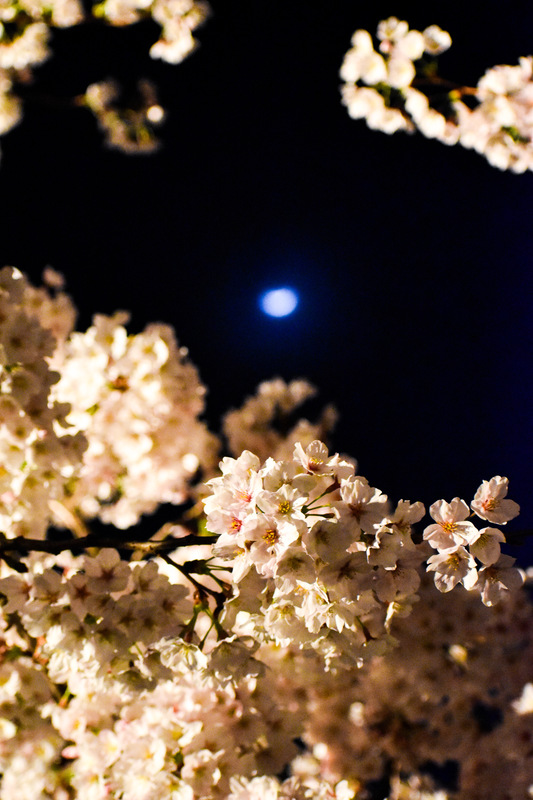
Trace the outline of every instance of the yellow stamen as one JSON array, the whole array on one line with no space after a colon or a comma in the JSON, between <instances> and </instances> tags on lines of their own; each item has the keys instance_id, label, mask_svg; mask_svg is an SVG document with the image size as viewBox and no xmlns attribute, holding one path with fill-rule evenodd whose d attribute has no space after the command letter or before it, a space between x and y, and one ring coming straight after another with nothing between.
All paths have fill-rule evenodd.
<instances>
[{"instance_id":1,"label":"yellow stamen","mask_svg":"<svg viewBox=\"0 0 533 800\"><path fill-rule=\"evenodd\" d=\"M274 545L279 539L279 532L275 529L267 529L264 534L262 538L270 545Z\"/></svg>"},{"instance_id":2,"label":"yellow stamen","mask_svg":"<svg viewBox=\"0 0 533 800\"><path fill-rule=\"evenodd\" d=\"M444 522L446 523L441 523L441 526L446 532L451 533L455 532L457 529L457 524L454 522Z\"/></svg>"}]
</instances>

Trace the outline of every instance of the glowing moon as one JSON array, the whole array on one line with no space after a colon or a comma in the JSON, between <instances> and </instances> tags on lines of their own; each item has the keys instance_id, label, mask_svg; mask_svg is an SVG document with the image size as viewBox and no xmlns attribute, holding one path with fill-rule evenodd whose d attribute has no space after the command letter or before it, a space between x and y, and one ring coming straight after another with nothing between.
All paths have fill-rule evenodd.
<instances>
[{"instance_id":1,"label":"glowing moon","mask_svg":"<svg viewBox=\"0 0 533 800\"><path fill-rule=\"evenodd\" d=\"M260 297L260 306L264 313L273 317L284 317L289 315L295 311L298 305L298 294L291 288L284 287L267 291Z\"/></svg>"}]
</instances>

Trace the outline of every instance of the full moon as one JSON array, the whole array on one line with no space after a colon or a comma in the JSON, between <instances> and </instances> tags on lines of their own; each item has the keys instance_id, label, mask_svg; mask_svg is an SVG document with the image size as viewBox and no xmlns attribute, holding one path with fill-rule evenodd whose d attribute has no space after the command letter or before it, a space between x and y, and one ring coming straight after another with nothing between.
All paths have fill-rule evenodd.
<instances>
[{"instance_id":1,"label":"full moon","mask_svg":"<svg viewBox=\"0 0 533 800\"><path fill-rule=\"evenodd\" d=\"M289 315L294 312L298 304L298 294L291 288L284 287L266 291L260 298L260 306L264 313L273 317L284 317Z\"/></svg>"}]
</instances>

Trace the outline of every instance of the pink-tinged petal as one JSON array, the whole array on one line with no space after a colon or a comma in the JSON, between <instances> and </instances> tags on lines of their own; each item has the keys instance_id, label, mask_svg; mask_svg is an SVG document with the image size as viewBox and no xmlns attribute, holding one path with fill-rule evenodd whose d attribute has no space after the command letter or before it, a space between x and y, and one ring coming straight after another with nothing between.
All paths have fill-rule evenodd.
<instances>
[{"instance_id":1,"label":"pink-tinged petal","mask_svg":"<svg viewBox=\"0 0 533 800\"><path fill-rule=\"evenodd\" d=\"M505 542L505 537L501 531L494 528L487 527L480 530L475 539L470 542L469 547L471 554L485 565L490 565L497 562L501 553L500 542Z\"/></svg>"},{"instance_id":2,"label":"pink-tinged petal","mask_svg":"<svg viewBox=\"0 0 533 800\"><path fill-rule=\"evenodd\" d=\"M495 524L505 524L520 513L520 506L512 500L506 498L508 487L508 479L500 476L495 476L489 481L484 481L478 489L470 506L479 517Z\"/></svg>"},{"instance_id":3,"label":"pink-tinged petal","mask_svg":"<svg viewBox=\"0 0 533 800\"><path fill-rule=\"evenodd\" d=\"M457 546L468 544L477 532L475 527L469 522L443 522L443 523L431 525L426 528L423 533L423 537L432 547L441 551L455 550Z\"/></svg>"},{"instance_id":4,"label":"pink-tinged petal","mask_svg":"<svg viewBox=\"0 0 533 800\"><path fill-rule=\"evenodd\" d=\"M464 587L467 591L471 591L476 584L478 579L478 575L477 570L472 566L467 573L462 579L462 583Z\"/></svg>"},{"instance_id":5,"label":"pink-tinged petal","mask_svg":"<svg viewBox=\"0 0 533 800\"><path fill-rule=\"evenodd\" d=\"M445 531L441 525L435 524L427 527L423 533L423 538L429 543L431 547L440 551L454 550L461 542L456 539L452 533Z\"/></svg>"},{"instance_id":6,"label":"pink-tinged petal","mask_svg":"<svg viewBox=\"0 0 533 800\"><path fill-rule=\"evenodd\" d=\"M427 564L427 572L431 571L435 572L434 581L438 590L442 592L447 592L453 589L457 583L462 582L472 586L477 581L477 574L474 560L464 547L459 547L454 551L437 554L429 558Z\"/></svg>"},{"instance_id":7,"label":"pink-tinged petal","mask_svg":"<svg viewBox=\"0 0 533 800\"><path fill-rule=\"evenodd\" d=\"M498 603L507 591L513 591L518 589L522 586L524 579L523 575L519 570L514 567L515 559L507 555L501 555L499 559L495 564L483 567L480 571L477 587L481 592L482 602L488 606L492 606Z\"/></svg>"},{"instance_id":8,"label":"pink-tinged petal","mask_svg":"<svg viewBox=\"0 0 533 800\"><path fill-rule=\"evenodd\" d=\"M430 516L438 523L442 523L446 521L446 512L448 508L448 504L443 500L439 500L432 504L429 509Z\"/></svg>"},{"instance_id":9,"label":"pink-tinged petal","mask_svg":"<svg viewBox=\"0 0 533 800\"><path fill-rule=\"evenodd\" d=\"M465 501L457 497L451 501L449 505L451 513L453 516L453 521L457 522L466 520L470 513L470 509Z\"/></svg>"},{"instance_id":10,"label":"pink-tinged petal","mask_svg":"<svg viewBox=\"0 0 533 800\"><path fill-rule=\"evenodd\" d=\"M468 517L470 512L467 504L461 499L456 497L449 503L443 500L437 501L430 506L430 514L433 519L440 524L450 523L463 521Z\"/></svg>"}]
</instances>

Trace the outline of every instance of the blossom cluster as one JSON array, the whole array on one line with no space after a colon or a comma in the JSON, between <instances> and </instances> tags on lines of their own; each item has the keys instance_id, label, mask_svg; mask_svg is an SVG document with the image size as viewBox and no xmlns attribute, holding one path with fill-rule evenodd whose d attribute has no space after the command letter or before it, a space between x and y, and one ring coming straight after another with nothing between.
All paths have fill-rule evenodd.
<instances>
[{"instance_id":1,"label":"blossom cluster","mask_svg":"<svg viewBox=\"0 0 533 800\"><path fill-rule=\"evenodd\" d=\"M42 540L53 517L52 504L63 499L66 485L73 478L88 442L81 431L67 431L66 416L70 409L69 405L52 399L51 393L60 376L51 368L48 360L54 350L54 338L50 330L39 322L39 314L52 326L64 317L70 318L70 305L60 296L57 301L31 287L20 271L5 267L0 273L0 529L6 537L25 536Z\"/></svg>"},{"instance_id":2,"label":"blossom cluster","mask_svg":"<svg viewBox=\"0 0 533 800\"><path fill-rule=\"evenodd\" d=\"M89 444L76 480L71 482L65 505L85 519L95 517L121 528L128 528L137 523L141 515L153 512L160 503L182 504L189 496L189 484L200 468L208 471L214 467L218 441L198 418L204 409L205 389L193 364L189 361L187 349L178 347L173 330L168 326L153 323L138 335L129 335L125 327L128 317L123 311L109 317L97 315L92 326L84 333L74 333L56 355L54 363L61 376L52 394L60 402L70 402L71 410L64 420L72 429L86 436Z\"/></svg>"},{"instance_id":3,"label":"blossom cluster","mask_svg":"<svg viewBox=\"0 0 533 800\"><path fill-rule=\"evenodd\" d=\"M114 80L108 80L95 83L89 85L83 97L78 98L78 103L87 107L94 115L105 137L105 142L108 147L120 150L125 153L142 154L153 152L160 146L153 129L162 123L165 115L163 109L158 103L154 86L147 80L139 81L137 87L139 98L135 108L130 107L131 103L120 103L120 87Z\"/></svg>"},{"instance_id":4,"label":"blossom cluster","mask_svg":"<svg viewBox=\"0 0 533 800\"><path fill-rule=\"evenodd\" d=\"M391 620L397 613L407 614L417 593L420 567L427 557L427 549L413 541L412 526L426 514L421 502L400 501L392 511L384 494L355 473L355 465L330 454L322 441L312 441L305 449L297 442L292 459L280 460L268 458L262 466L258 457L246 450L236 459L226 458L220 463L222 475L208 481L213 494L204 500L208 530L219 535L213 553L232 561L235 598L228 603L225 618L234 630L250 631L254 638L274 641L283 646L294 643L303 648L313 648L323 655L327 668L345 660L356 664L385 651L388 645ZM430 508L437 524L426 527L423 538L440 552L428 559L427 570L435 572L435 584L440 591L450 591L460 580L466 589L480 591L484 603L491 606L505 592L522 584L522 578L509 556L500 556L498 543L505 538L497 529L487 528L478 531L472 523L462 522L469 511L465 503L457 498L450 505L441 500ZM472 505L480 515L505 522L517 513L517 504L504 498L508 484L499 476L481 486ZM484 564L478 574L475 556Z\"/></svg>"},{"instance_id":5,"label":"blossom cluster","mask_svg":"<svg viewBox=\"0 0 533 800\"><path fill-rule=\"evenodd\" d=\"M500 543L505 541L505 536L499 529L491 527L477 528L467 518L471 513L466 503L459 498L455 498L449 503L443 500L434 503L430 508L430 513L435 522L424 530L424 539L439 552L428 559L428 571L435 571L435 584L440 591L450 591L459 581L468 590L476 588L480 591L485 605L492 605L498 601L504 590L521 585L521 575L513 568L514 560L506 555L501 555ZM508 480L498 475L480 486L471 504L472 511L480 518L495 524L505 524L519 513L519 505L507 498ZM477 560L483 565L478 573Z\"/></svg>"},{"instance_id":6,"label":"blossom cluster","mask_svg":"<svg viewBox=\"0 0 533 800\"><path fill-rule=\"evenodd\" d=\"M27 82L33 68L41 64L50 57L48 42L50 34L50 27L69 27L80 23L84 16L82 3L77 0L53 0L45 2L38 0L8 0L0 6L0 133L6 133L20 121L22 115L21 102L13 90L15 84Z\"/></svg>"},{"instance_id":7,"label":"blossom cluster","mask_svg":"<svg viewBox=\"0 0 533 800\"><path fill-rule=\"evenodd\" d=\"M407 22L391 17L380 22L377 31L378 49L369 32L361 29L355 32L341 68L343 102L352 118L366 119L368 126L390 134L402 130L409 132L419 131L446 144L459 144L483 154L493 166L521 173L533 168L533 56L521 57L517 65L498 65L488 70L475 87L456 85L437 75L436 58L451 46L451 36L435 24L421 31L409 28ZM50 27L68 27L88 21L89 17L80 0L7 0L0 9L0 135L12 129L22 118L22 105L16 90L31 80L33 70L49 58ZM150 57L172 64L180 63L197 48L194 32L211 14L210 5L204 0L102 0L93 4L90 16L113 26L124 27L149 18L161 28L159 37L150 49ZM135 103L120 100L120 88L114 80L93 82L83 94L74 99L74 105L89 109L95 116L109 146L130 153L151 153L159 147L154 129L163 122L165 114L156 97L155 88L147 81L138 81L138 98Z\"/></svg>"},{"instance_id":8,"label":"blossom cluster","mask_svg":"<svg viewBox=\"0 0 533 800\"><path fill-rule=\"evenodd\" d=\"M154 324L138 335L129 335L124 326L129 316L120 312L111 317L97 316L87 333L71 332L75 312L65 293L52 294L32 287L17 269L5 268L0 273L1 320L0 325L0 451L3 459L0 480L0 528L7 537L24 536L43 539L51 522L80 530L85 520L95 517L124 529L136 524L142 515L153 512L160 503L182 504L191 497L190 482L203 469L205 474L214 468L219 442L199 418L203 411L205 390L185 348L180 348L170 327Z\"/></svg>"},{"instance_id":9,"label":"blossom cluster","mask_svg":"<svg viewBox=\"0 0 533 800\"><path fill-rule=\"evenodd\" d=\"M48 45L51 27L70 27L90 20L80 0L8 0L0 6L0 134L6 133L20 121L22 116L21 102L14 90L16 86L28 83L32 75L32 70L47 60L52 55ZM210 15L209 5L201 0L104 0L93 5L91 16L114 26L126 26L150 17L161 29L160 36L150 49L150 56L175 65L183 60L198 46L192 32ZM123 107L116 101L120 90L112 80L90 85L84 95L75 99L75 105L86 107L95 115L106 136L106 144L129 153L151 152L158 146L152 129L163 121L164 114L155 97L155 89L144 80L139 83L140 102L134 107Z\"/></svg>"},{"instance_id":10,"label":"blossom cluster","mask_svg":"<svg viewBox=\"0 0 533 800\"><path fill-rule=\"evenodd\" d=\"M232 776L251 776L258 771L277 773L296 749L291 739L299 733L298 716L272 701L269 679L247 649L225 641L208 656L185 640L189 622L194 616L194 598L185 586L171 581L155 561L129 564L113 549L101 549L97 556L45 558L26 576L10 575L0 580L0 592L7 598L3 610L4 663L0 668L1 767L3 774L0 798L8 800L18 782L17 797L62 796L56 792L69 786L80 800L104 797L145 798L152 800L174 798L225 797ZM235 665L240 660L243 666L235 681Z\"/></svg>"},{"instance_id":11,"label":"blossom cluster","mask_svg":"<svg viewBox=\"0 0 533 800\"><path fill-rule=\"evenodd\" d=\"M305 704L305 727L303 737L310 754L298 764L299 773L319 774L333 783L343 781L351 786L366 786L389 776L390 786L388 800L481 800L491 797L527 798L531 795L533 771L531 740L533 733L533 705L530 679L533 638L531 604L525 591L510 593L493 609L480 604L471 592L453 592L447 596L434 591L434 583L425 577L419 589L420 599L409 617L394 617L391 629L399 645L384 656L373 659L356 672L344 672L342 680L333 673L325 673L317 659L292 647L263 646L259 655L278 676L278 696Z\"/></svg>"},{"instance_id":12,"label":"blossom cluster","mask_svg":"<svg viewBox=\"0 0 533 800\"><path fill-rule=\"evenodd\" d=\"M161 28L160 39L150 48L151 58L159 58L171 64L181 63L198 45L193 36L193 31L206 20L210 13L210 5L202 0L105 0L94 6L93 13L115 26L130 25L149 15Z\"/></svg>"},{"instance_id":13,"label":"blossom cluster","mask_svg":"<svg viewBox=\"0 0 533 800\"><path fill-rule=\"evenodd\" d=\"M533 618L523 574L500 548L505 539L499 528L518 515L518 505L507 497L508 480L498 475L482 483L469 506L459 498L430 505L433 522L424 527L422 502L393 502L358 472L355 460L332 453L318 437L332 424L333 411L327 408L318 424L291 418L314 390L306 381L269 381L225 420L224 428L232 453L214 467L220 442L202 421L205 387L170 326L154 323L135 335L127 331L128 314L96 315L87 332L74 331L75 310L56 272L46 270L44 287L36 288L15 268L2 269L0 276L0 800L245 800L368 800L373 781L386 783L387 800L481 800L512 771L512 800L533 792L533 674ZM156 530L147 516L163 503L173 503L173 520ZM471 521L475 515L488 525L479 529Z\"/></svg>"},{"instance_id":14,"label":"blossom cluster","mask_svg":"<svg viewBox=\"0 0 533 800\"><path fill-rule=\"evenodd\" d=\"M223 422L223 430L230 453L238 456L245 450L250 450L262 460L269 458L282 459L291 457L295 445L298 441L305 447L314 440L326 438L336 422L336 412L333 406L328 406L324 409L318 422L314 423L302 418L291 424L291 418L295 411L316 394L316 389L306 380L293 380L288 383L278 378L260 384L255 395L248 398L240 408L226 413Z\"/></svg>"},{"instance_id":15,"label":"blossom cluster","mask_svg":"<svg viewBox=\"0 0 533 800\"><path fill-rule=\"evenodd\" d=\"M335 785L319 779L314 776L306 776L306 780L299 780L293 777L282 781L272 776L259 776L251 779L241 778L234 778L231 782L231 792L227 795L227 800L351 800L353 793L346 781L340 781Z\"/></svg>"},{"instance_id":16,"label":"blossom cluster","mask_svg":"<svg viewBox=\"0 0 533 800\"><path fill-rule=\"evenodd\" d=\"M346 53L340 72L343 81L342 98L350 116L355 119L365 119L369 127L391 134L401 130L409 132L419 131L424 135L450 145L458 143L483 154L493 166L521 173L533 168L533 56L521 57L517 66L501 65L489 69L474 87L457 86L437 75L436 57L451 46L450 34L433 24L423 31L410 29L407 22L391 17L379 23L377 30L377 50L370 32L357 29L352 38L352 48Z\"/></svg>"}]
</instances>

